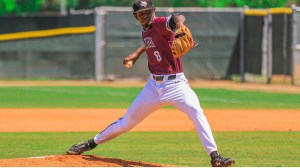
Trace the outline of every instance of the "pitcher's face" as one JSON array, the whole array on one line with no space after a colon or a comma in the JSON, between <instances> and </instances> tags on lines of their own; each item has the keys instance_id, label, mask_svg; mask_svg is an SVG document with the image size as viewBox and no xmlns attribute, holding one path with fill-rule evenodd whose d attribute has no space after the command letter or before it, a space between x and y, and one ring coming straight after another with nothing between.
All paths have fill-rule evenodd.
<instances>
[{"instance_id":1,"label":"pitcher's face","mask_svg":"<svg viewBox=\"0 0 300 168\"><path fill-rule=\"evenodd\" d=\"M147 10L135 13L134 15L138 21L139 21L143 28L145 28L150 27L148 26L152 23L152 19L154 16L154 10L152 9L148 10Z\"/></svg>"}]
</instances>

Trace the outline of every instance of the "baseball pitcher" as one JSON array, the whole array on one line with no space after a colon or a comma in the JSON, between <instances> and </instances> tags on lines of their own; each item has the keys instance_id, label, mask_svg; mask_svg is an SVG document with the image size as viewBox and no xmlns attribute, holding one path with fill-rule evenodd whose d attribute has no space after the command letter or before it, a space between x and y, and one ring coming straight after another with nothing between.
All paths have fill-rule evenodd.
<instances>
[{"instance_id":1,"label":"baseball pitcher","mask_svg":"<svg viewBox=\"0 0 300 168\"><path fill-rule=\"evenodd\" d=\"M79 155L86 151L92 150L98 145L105 143L118 136L130 130L146 118L146 117L159 108L168 105L174 106L187 115L194 124L198 135L207 153L211 158L211 162L212 166L229 167L236 161L231 158L223 158L219 153L210 126L204 113L201 107L197 96L191 88L183 72L181 57L187 54L191 49L197 45L193 38L189 29L185 24L185 16L178 14L173 14L167 17L156 17L155 10L151 0L136 0L133 5L133 15L140 23L142 28L141 33L144 44L124 59L123 64L126 68L131 68L145 51L148 59L148 68L150 72L146 85L133 102L124 116L113 123L93 138L74 145L67 150L67 154Z\"/></svg>"}]
</instances>

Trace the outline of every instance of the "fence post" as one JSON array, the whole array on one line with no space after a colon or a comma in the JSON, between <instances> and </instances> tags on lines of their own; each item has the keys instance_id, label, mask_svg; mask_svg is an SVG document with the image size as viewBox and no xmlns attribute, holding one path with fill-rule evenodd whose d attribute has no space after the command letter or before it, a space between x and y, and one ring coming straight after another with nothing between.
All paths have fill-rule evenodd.
<instances>
[{"instance_id":1,"label":"fence post","mask_svg":"<svg viewBox=\"0 0 300 168\"><path fill-rule=\"evenodd\" d=\"M288 69L287 64L287 40L288 36L287 31L288 24L287 19L287 13L285 12L283 12L283 70L284 80L284 84L286 81L286 77L288 74L287 67Z\"/></svg>"},{"instance_id":2,"label":"fence post","mask_svg":"<svg viewBox=\"0 0 300 168\"><path fill-rule=\"evenodd\" d=\"M268 35L269 29L268 16L268 12L264 17L263 20L264 18L264 24L262 30L263 35L262 36L262 70L261 74L267 78L268 76L268 69L269 63L268 59L269 61L268 50L269 52L268 47L269 49L268 45L269 43L268 39L269 33Z\"/></svg>"},{"instance_id":3,"label":"fence post","mask_svg":"<svg viewBox=\"0 0 300 168\"><path fill-rule=\"evenodd\" d=\"M105 20L104 16L105 14L105 10L101 7L99 7L95 9L95 22L96 26L95 41L95 78L96 80L100 80L104 79L104 48L105 44L104 31L105 28L104 24Z\"/></svg>"},{"instance_id":4,"label":"fence post","mask_svg":"<svg viewBox=\"0 0 300 168\"><path fill-rule=\"evenodd\" d=\"M240 70L241 78L241 82L245 82L245 57L244 59L245 55L244 56L245 48L245 39L244 35L245 31L244 32L245 16L244 11L245 10L241 11L240 18Z\"/></svg>"},{"instance_id":5,"label":"fence post","mask_svg":"<svg viewBox=\"0 0 300 168\"><path fill-rule=\"evenodd\" d=\"M291 20L292 28L291 32L292 36L291 41L292 39L292 45L291 60L290 58L291 64L291 79L292 77L291 81L292 85L296 85L297 81L296 76L298 75L297 72L297 41L298 37L297 30L297 21L298 23L297 16L296 12L297 14L296 6L294 5L292 5L292 18Z\"/></svg>"},{"instance_id":6,"label":"fence post","mask_svg":"<svg viewBox=\"0 0 300 168\"><path fill-rule=\"evenodd\" d=\"M270 11L268 9L267 20L268 27L267 30L267 84L270 84L272 81L272 63L273 59L271 58L273 58L272 47L272 15Z\"/></svg>"}]
</instances>

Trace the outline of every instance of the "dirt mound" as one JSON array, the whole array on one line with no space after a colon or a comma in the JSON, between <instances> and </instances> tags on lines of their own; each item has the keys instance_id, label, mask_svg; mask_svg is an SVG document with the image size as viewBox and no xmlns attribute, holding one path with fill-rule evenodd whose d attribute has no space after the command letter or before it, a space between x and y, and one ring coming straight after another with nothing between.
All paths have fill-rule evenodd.
<instances>
[{"instance_id":1,"label":"dirt mound","mask_svg":"<svg viewBox=\"0 0 300 168\"><path fill-rule=\"evenodd\" d=\"M0 160L0 167L164 167L168 165L163 165L159 164L142 162L138 161L131 161L113 158L107 158L99 156L89 155L54 155L56 156L39 157L31 158L9 159Z\"/></svg>"}]
</instances>

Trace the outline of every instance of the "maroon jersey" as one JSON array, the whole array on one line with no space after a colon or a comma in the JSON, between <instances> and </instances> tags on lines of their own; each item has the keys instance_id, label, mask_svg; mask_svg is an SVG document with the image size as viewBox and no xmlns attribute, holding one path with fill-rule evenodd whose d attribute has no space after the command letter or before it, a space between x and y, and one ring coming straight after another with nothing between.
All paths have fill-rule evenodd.
<instances>
[{"instance_id":1,"label":"maroon jersey","mask_svg":"<svg viewBox=\"0 0 300 168\"><path fill-rule=\"evenodd\" d=\"M152 26L146 30L143 30L142 35L146 49L146 51L148 59L148 65L149 71L153 74L161 75L181 73L182 71L182 63L181 58L174 58L172 54L171 47L172 42L174 39L174 34L172 30L170 28L168 23L169 19L170 18L164 17L155 17L153 21Z\"/></svg>"}]
</instances>

